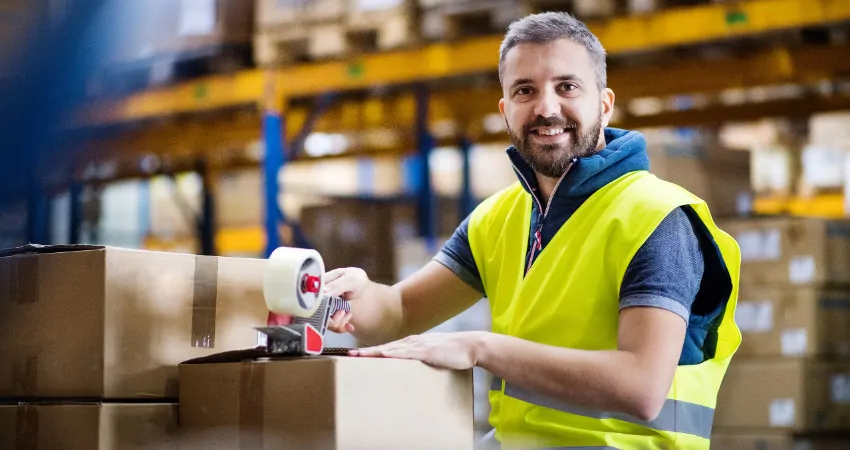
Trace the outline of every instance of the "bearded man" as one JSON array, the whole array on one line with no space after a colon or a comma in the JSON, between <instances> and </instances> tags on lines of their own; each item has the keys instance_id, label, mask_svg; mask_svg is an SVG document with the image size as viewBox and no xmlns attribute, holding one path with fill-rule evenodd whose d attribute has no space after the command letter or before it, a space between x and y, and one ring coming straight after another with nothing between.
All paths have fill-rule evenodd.
<instances>
[{"instance_id":1,"label":"bearded man","mask_svg":"<svg viewBox=\"0 0 850 450\"><path fill-rule=\"evenodd\" d=\"M739 281L740 251L735 241L715 225L705 202L682 188L651 175L644 137L638 132L608 127L616 98L606 81L606 53L600 42L582 22L565 13L543 13L526 17L510 25L500 50L499 73L503 95L498 105L513 144L506 152L517 174L517 182L482 202L458 228L433 261L394 286L373 283L361 268L336 269L326 274L326 291L351 300L352 312L334 317L331 330L351 333L368 347L351 352L355 356L408 358L451 369L485 368L494 378L489 392L492 432L482 443L490 448L527 448L708 449L717 394L729 363L742 338L734 320ZM488 299L492 316L492 332L423 333L469 308L483 296Z\"/></svg>"}]
</instances>

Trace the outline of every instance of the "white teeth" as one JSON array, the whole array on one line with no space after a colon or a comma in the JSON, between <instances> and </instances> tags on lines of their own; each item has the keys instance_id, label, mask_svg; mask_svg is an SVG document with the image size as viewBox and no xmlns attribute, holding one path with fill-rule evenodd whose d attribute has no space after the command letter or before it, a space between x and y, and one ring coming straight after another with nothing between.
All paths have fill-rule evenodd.
<instances>
[{"instance_id":1,"label":"white teeth","mask_svg":"<svg viewBox=\"0 0 850 450\"><path fill-rule=\"evenodd\" d=\"M542 135L551 136L557 135L565 132L565 128L557 128L555 129L539 129L537 130L538 134Z\"/></svg>"}]
</instances>

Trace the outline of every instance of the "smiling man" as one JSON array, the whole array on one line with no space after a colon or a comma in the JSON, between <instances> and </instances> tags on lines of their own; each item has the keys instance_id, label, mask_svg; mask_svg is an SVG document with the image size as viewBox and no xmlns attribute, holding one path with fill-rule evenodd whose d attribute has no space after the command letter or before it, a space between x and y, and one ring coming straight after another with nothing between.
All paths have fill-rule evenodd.
<instances>
[{"instance_id":1,"label":"smiling man","mask_svg":"<svg viewBox=\"0 0 850 450\"><path fill-rule=\"evenodd\" d=\"M513 143L507 151L518 182L482 202L460 226L433 261L395 287L373 283L360 268L337 269L326 274L326 292L352 300L352 315L334 317L332 330L351 332L370 347L354 351L354 355L419 359L435 366L462 369L479 366L493 374L490 421L494 429L485 442L496 448L669 448L708 449L716 397L727 367L741 340L734 318L741 255L734 240L715 226L705 202L678 186L661 180L650 174L645 140L639 132L608 128L616 97L606 82L606 54L601 44L585 25L566 13L545 13L526 17L510 25L501 48L499 74L504 94L498 105ZM493 332L422 333L467 309L483 295L490 301Z\"/></svg>"}]
</instances>

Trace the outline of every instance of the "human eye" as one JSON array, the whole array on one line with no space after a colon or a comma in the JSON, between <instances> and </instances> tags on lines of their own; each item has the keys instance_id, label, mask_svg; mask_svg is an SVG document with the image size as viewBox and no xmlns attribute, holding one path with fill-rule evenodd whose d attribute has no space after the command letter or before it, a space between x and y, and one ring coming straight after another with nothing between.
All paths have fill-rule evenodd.
<instances>
[{"instance_id":1,"label":"human eye","mask_svg":"<svg viewBox=\"0 0 850 450\"><path fill-rule=\"evenodd\" d=\"M558 90L562 92L568 92L566 93L572 92L578 89L578 86L574 83L568 82L564 82L566 83L562 83L558 86Z\"/></svg>"},{"instance_id":2,"label":"human eye","mask_svg":"<svg viewBox=\"0 0 850 450\"><path fill-rule=\"evenodd\" d=\"M531 95L533 91L531 87L529 86L521 86L514 90L514 96L526 96Z\"/></svg>"}]
</instances>

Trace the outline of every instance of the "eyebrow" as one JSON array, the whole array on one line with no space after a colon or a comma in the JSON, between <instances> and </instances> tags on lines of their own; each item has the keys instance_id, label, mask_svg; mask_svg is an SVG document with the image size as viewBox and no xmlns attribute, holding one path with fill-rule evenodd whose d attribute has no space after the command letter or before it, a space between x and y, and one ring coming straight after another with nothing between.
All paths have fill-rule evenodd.
<instances>
[{"instance_id":1,"label":"eyebrow","mask_svg":"<svg viewBox=\"0 0 850 450\"><path fill-rule=\"evenodd\" d=\"M561 81L582 81L580 77L574 74L567 74L565 75L561 75L553 77L554 80ZM533 80L526 78L521 78L516 80L511 84L511 88L516 87L517 85L533 83Z\"/></svg>"}]
</instances>

